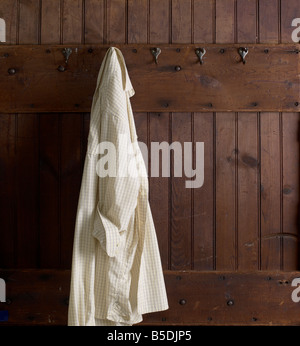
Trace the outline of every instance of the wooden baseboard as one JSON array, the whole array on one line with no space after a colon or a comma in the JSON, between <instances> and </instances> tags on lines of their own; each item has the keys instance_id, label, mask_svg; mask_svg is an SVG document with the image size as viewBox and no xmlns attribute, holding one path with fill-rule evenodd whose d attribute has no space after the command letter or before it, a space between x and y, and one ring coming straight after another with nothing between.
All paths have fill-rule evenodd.
<instances>
[{"instance_id":1,"label":"wooden baseboard","mask_svg":"<svg viewBox=\"0 0 300 346\"><path fill-rule=\"evenodd\" d=\"M300 288L300 272L272 272L268 271L248 272L227 272L165 271L165 278L170 308L166 311L144 315L143 325L296 325L300 325L299 302L292 301L300 297ZM70 270L59 270L13 269L11 270L0 270L0 278L4 279L6 284L6 303L0 303L0 316L7 316L4 312L8 312L8 320L0 322L0 326L9 325L63 325L67 325L68 298L70 283Z\"/></svg>"}]
</instances>

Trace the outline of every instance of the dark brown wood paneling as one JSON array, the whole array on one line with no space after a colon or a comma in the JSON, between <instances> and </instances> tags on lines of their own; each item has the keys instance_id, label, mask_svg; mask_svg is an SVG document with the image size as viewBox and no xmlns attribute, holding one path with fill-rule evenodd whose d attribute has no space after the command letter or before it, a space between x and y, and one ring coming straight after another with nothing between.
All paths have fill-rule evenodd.
<instances>
[{"instance_id":1,"label":"dark brown wood paneling","mask_svg":"<svg viewBox=\"0 0 300 346\"><path fill-rule=\"evenodd\" d=\"M280 17L280 22L279 24L281 36L280 37L280 42L285 43L293 42L291 37L292 31L296 28L291 26L292 20L295 18L299 18L299 8L300 4L299 0L286 0L280 2L281 6Z\"/></svg>"},{"instance_id":2,"label":"dark brown wood paneling","mask_svg":"<svg viewBox=\"0 0 300 346\"><path fill-rule=\"evenodd\" d=\"M282 198L283 207L282 222L282 265L281 269L288 270L292 270L292 268L299 268L299 195L299 178L300 174L299 165L299 130L300 120L299 113L290 114L284 113L282 115Z\"/></svg>"},{"instance_id":3,"label":"dark brown wood paneling","mask_svg":"<svg viewBox=\"0 0 300 346\"><path fill-rule=\"evenodd\" d=\"M259 0L259 36L258 38L260 43L278 43L279 34L279 29L278 20L279 12L278 7L280 2L277 0Z\"/></svg>"},{"instance_id":4,"label":"dark brown wood paneling","mask_svg":"<svg viewBox=\"0 0 300 346\"><path fill-rule=\"evenodd\" d=\"M236 0L225 0L221 1L216 1L216 43L231 43L236 42L235 19L236 19L235 12L235 8Z\"/></svg>"},{"instance_id":5,"label":"dark brown wood paneling","mask_svg":"<svg viewBox=\"0 0 300 346\"><path fill-rule=\"evenodd\" d=\"M238 153L236 137L236 114L232 113L217 113L216 118L216 183L216 196L215 194L216 203L216 270L233 270L237 269L237 258L236 254L237 244L237 226L236 222L237 204L236 186L237 170L237 153Z\"/></svg>"},{"instance_id":6,"label":"dark brown wood paneling","mask_svg":"<svg viewBox=\"0 0 300 346\"><path fill-rule=\"evenodd\" d=\"M167 176L163 176L162 171L162 155L160 154L155 160L151 160L151 165L149 165L148 173L150 178L150 204L151 208L157 235L159 242L162 264L164 269L170 269L170 214L171 210L169 200L170 202L170 178ZM149 131L150 137L149 143L158 143L166 142L171 144L170 135L170 113L150 113L150 127ZM159 169L158 176L156 176L152 173L159 164ZM154 156L149 146L149 154ZM137 122L137 126L139 127Z\"/></svg>"},{"instance_id":7,"label":"dark brown wood paneling","mask_svg":"<svg viewBox=\"0 0 300 346\"><path fill-rule=\"evenodd\" d=\"M172 206L171 217L171 269L176 270L187 270L191 268L192 262L191 250L192 220L192 208L191 189L186 188L186 179L184 172L184 160L180 161L184 148L184 142L191 142L191 138L192 122L190 113L172 113L172 136L171 140L176 149L173 150L171 170L172 183L171 202Z\"/></svg>"},{"instance_id":8,"label":"dark brown wood paneling","mask_svg":"<svg viewBox=\"0 0 300 346\"><path fill-rule=\"evenodd\" d=\"M61 39L61 25L62 21L61 14L61 0L43 0L41 10L41 44L56 44L60 43Z\"/></svg>"},{"instance_id":9,"label":"dark brown wood paneling","mask_svg":"<svg viewBox=\"0 0 300 346\"><path fill-rule=\"evenodd\" d=\"M60 157L61 145L61 122L59 114L42 114L39 119L39 130L40 134L39 149L39 197L38 201L39 205L39 266L42 268L60 268L61 245L60 243L61 219L61 213L59 209L59 197L61 190L61 183L60 179L61 173L61 161Z\"/></svg>"},{"instance_id":10,"label":"dark brown wood paneling","mask_svg":"<svg viewBox=\"0 0 300 346\"><path fill-rule=\"evenodd\" d=\"M133 110L138 112L153 111L192 111L288 111L293 112L299 108L299 88L298 77L295 73L298 69L298 56L295 52L295 45L283 46L248 46L249 53L246 57L247 63L243 64L238 53L238 46L210 45L207 49L204 65L199 64L195 51L196 46L179 45L177 50L171 46L161 46L162 52L158 58L157 66L151 53L151 45L141 45L135 46L121 45L120 48L123 52L136 94L132 99ZM89 111L99 69L108 46L92 46L92 53L85 45L71 46L72 52L66 65L62 46L50 46L46 49L42 46L10 46L0 49L5 57L1 66L2 76L0 83L2 89L0 110L4 112L32 112L33 108L37 112L76 112ZM13 67L17 73L11 75L7 72ZM66 72L59 72L57 67L62 65ZM221 49L225 49L224 54L219 53ZM268 53L264 53L267 47Z\"/></svg>"},{"instance_id":11,"label":"dark brown wood paneling","mask_svg":"<svg viewBox=\"0 0 300 346\"><path fill-rule=\"evenodd\" d=\"M260 166L258 130L258 118L257 113L239 113L237 126L238 128L237 138L238 152L238 168L237 175L238 179L237 183L238 203L237 208L238 246L237 250L238 258L238 270L253 270L258 269L259 249L259 186L259 174Z\"/></svg>"},{"instance_id":12,"label":"dark brown wood paneling","mask_svg":"<svg viewBox=\"0 0 300 346\"><path fill-rule=\"evenodd\" d=\"M82 173L81 166L82 152L81 139L83 135L82 118L82 114L63 114L61 117L61 130L60 134L61 140L60 144L61 166L60 197L59 205L60 219L61 262L61 268L69 268L71 265L73 242L73 238L79 193Z\"/></svg>"},{"instance_id":13,"label":"dark brown wood paneling","mask_svg":"<svg viewBox=\"0 0 300 346\"><path fill-rule=\"evenodd\" d=\"M210 43L214 42L215 38L215 8L213 0L195 0L192 2L193 8L193 28L192 32L193 36L192 38L192 42L206 43Z\"/></svg>"},{"instance_id":14,"label":"dark brown wood paneling","mask_svg":"<svg viewBox=\"0 0 300 346\"><path fill-rule=\"evenodd\" d=\"M103 43L104 39L105 18L104 14L105 12L105 8L104 6L105 0L85 0L85 23L84 27L85 41L84 39L85 44L96 43Z\"/></svg>"},{"instance_id":15,"label":"dark brown wood paneling","mask_svg":"<svg viewBox=\"0 0 300 346\"><path fill-rule=\"evenodd\" d=\"M17 21L18 19L18 0L2 0L0 3L0 17L4 19L6 24L6 44L16 44L17 42L17 37L18 33L17 30L17 26L19 25Z\"/></svg>"},{"instance_id":16,"label":"dark brown wood paneling","mask_svg":"<svg viewBox=\"0 0 300 346\"><path fill-rule=\"evenodd\" d=\"M190 43L192 39L191 30L191 0L174 0L171 2L172 6L171 10L172 16L172 38L171 43Z\"/></svg>"},{"instance_id":17,"label":"dark brown wood paneling","mask_svg":"<svg viewBox=\"0 0 300 346\"><path fill-rule=\"evenodd\" d=\"M240 0L235 2L237 7L236 11L237 15L236 19L237 33L237 42L242 43L252 43L257 42L257 2L252 0Z\"/></svg>"},{"instance_id":18,"label":"dark brown wood paneling","mask_svg":"<svg viewBox=\"0 0 300 346\"><path fill-rule=\"evenodd\" d=\"M170 310L144 315L144 321L139 325L228 325L300 325L298 304L292 301L291 296L296 287L291 286L292 280L299 277L299 272L290 272L264 271L255 273L251 272L244 273L211 271L212 272L180 271L164 271L166 286L169 298ZM6 280L7 299L10 304L0 303L0 310L8 310L9 317L7 322L1 322L1 326L12 325L32 326L47 325L58 325L65 326L67 322L67 316L70 275L70 270L9 270L0 272L0 277Z\"/></svg>"},{"instance_id":19,"label":"dark brown wood paneling","mask_svg":"<svg viewBox=\"0 0 300 346\"><path fill-rule=\"evenodd\" d=\"M138 134L149 146L151 141L205 141L205 171L204 184L200 189L188 190L184 185L187 178L150 177L150 200L164 269L194 269L193 273L165 272L170 308L167 312L145 315L143 324L299 324L297 305L290 300L292 278L300 273L271 273L264 270L299 270L299 118L298 107L299 89L289 89L288 73L297 79L298 54L281 53L276 57L271 51L279 43L287 44L294 49L299 47L291 39L291 23L299 8L299 0L172 0L1 0L0 17L6 20L7 44L35 45L35 51L43 50L39 63L35 63L33 51L28 58L32 64L20 63L21 68L13 64L16 51L3 51L0 72L5 80L5 87L1 87L2 97L12 84L13 93L20 87L19 100L23 106L16 110L12 101L4 111L13 113L0 115L0 267L28 267L69 268L77 203L89 129L89 108L103 54L98 55L96 44L121 46L136 93L132 99ZM0 305L1 309L10 308L10 324L66 324L69 275L42 271L37 273L17 272L11 275L12 305ZM285 95L291 96L289 109L281 108L271 99L268 112L261 112L269 91L249 92L241 82L250 76L249 70L264 71L250 81L252 87L268 73L273 78L270 86L280 103ZM74 49L66 73L58 73L57 66L65 64L61 49L72 44ZM92 73L83 89L91 91L87 97L70 78L75 75L83 86L82 67ZM246 65L241 64L236 50L241 44L250 48ZM206 47L205 63L201 67L193 50L197 46ZM229 102L233 97L240 101L244 108L228 107L221 113L220 102ZM150 47L162 45L163 49L156 67L150 52ZM165 91L172 88L163 82L168 73L175 91L174 100ZM272 65L278 61L278 69L268 71L258 60L263 59ZM256 42L261 44L260 59L250 49ZM223 270L252 270L252 274L227 273ZM149 108L149 102L156 94L158 108ZM204 88L196 95L193 85L198 86L201 77ZM17 67L16 76L8 76L6 70L11 67ZM79 57L82 43L86 52L83 65ZM55 81L53 89L45 73L49 70ZM211 49L215 42L219 60L214 60ZM145 108L137 108L137 101L144 92L146 98L140 102ZM282 88L278 87L279 69L283 71ZM56 54L49 45L62 44ZM133 68L140 64L143 68L136 76ZM146 90L150 84L158 93L151 94ZM190 67L195 68L195 82L190 74ZM179 101L191 108L180 110ZM174 50L174 59L169 59L168 50ZM47 97L43 98L41 90L49 90ZM140 51L141 44L147 44L145 52ZM30 66L31 76L26 74L26 66ZM68 105L68 94L75 97ZM185 47L194 42L189 53ZM177 65L183 68L178 73L174 69ZM185 306L177 303L182 299L186 300ZM238 82L234 76L240 68ZM226 305L232 297L235 304ZM208 74L210 65L215 75ZM39 110L52 113L39 115ZM272 47L267 55L263 49ZM94 48L94 53L87 53L89 48ZM232 82L232 86L225 92L226 86ZM40 109L49 102L51 107ZM71 83L60 89L67 80ZM156 80L151 80L151 69ZM145 53L148 57L141 65ZM224 55L218 52L225 47ZM202 77L213 76L213 80Z\"/></svg>"},{"instance_id":20,"label":"dark brown wood paneling","mask_svg":"<svg viewBox=\"0 0 300 346\"><path fill-rule=\"evenodd\" d=\"M62 43L67 44L82 43L83 37L83 5L82 0L64 0L62 10L63 8L62 14L63 18L62 33Z\"/></svg>"},{"instance_id":21,"label":"dark brown wood paneling","mask_svg":"<svg viewBox=\"0 0 300 346\"><path fill-rule=\"evenodd\" d=\"M151 0L149 4L150 6L149 22L150 32L149 34L151 43L170 43L170 10L169 12L170 7L169 4L170 4L169 0Z\"/></svg>"},{"instance_id":22,"label":"dark brown wood paneling","mask_svg":"<svg viewBox=\"0 0 300 346\"><path fill-rule=\"evenodd\" d=\"M215 251L214 247L215 241L215 159L215 115L212 113L195 113L193 117L193 139L194 145L198 142L204 142L204 184L200 188L192 189L193 207L193 270L213 270L215 266ZM200 153L196 151L194 154L194 169L202 165L201 158L199 158L199 162L196 167L196 155L200 157Z\"/></svg>"},{"instance_id":23,"label":"dark brown wood paneling","mask_svg":"<svg viewBox=\"0 0 300 346\"><path fill-rule=\"evenodd\" d=\"M16 160L16 115L1 114L0 117L0 192L0 234L1 238L0 245L0 259L1 267L5 267L7 268L15 266L16 244L16 217L15 213L16 209L16 172L15 168Z\"/></svg>"},{"instance_id":24,"label":"dark brown wood paneling","mask_svg":"<svg viewBox=\"0 0 300 346\"><path fill-rule=\"evenodd\" d=\"M280 235L281 231L281 188L281 174L282 160L280 148L281 142L281 116L277 113L261 113L260 118L261 150L260 148L261 164L260 191L261 214L260 212L261 223L260 221L261 228L260 232L261 242L261 270L270 270L280 268L281 258L281 252L280 248L281 244Z\"/></svg>"},{"instance_id":25,"label":"dark brown wood paneling","mask_svg":"<svg viewBox=\"0 0 300 346\"><path fill-rule=\"evenodd\" d=\"M18 44L38 44L40 39L40 29L39 31L40 24L40 13L39 8L40 0L19 0L19 7L18 30L19 28L18 37Z\"/></svg>"},{"instance_id":26,"label":"dark brown wood paneling","mask_svg":"<svg viewBox=\"0 0 300 346\"><path fill-rule=\"evenodd\" d=\"M16 262L18 267L36 268L38 262L39 240L38 228L39 218L39 206L38 202L39 188L38 184L39 180L39 120L37 114L18 114L17 118L16 149L16 224L17 228L16 239Z\"/></svg>"},{"instance_id":27,"label":"dark brown wood paneling","mask_svg":"<svg viewBox=\"0 0 300 346\"><path fill-rule=\"evenodd\" d=\"M148 6L149 0L129 0L128 3L128 43L147 43L148 39L148 25L147 27L148 19Z\"/></svg>"},{"instance_id":28,"label":"dark brown wood paneling","mask_svg":"<svg viewBox=\"0 0 300 346\"><path fill-rule=\"evenodd\" d=\"M111 0L106 2L107 6L106 11L107 21L106 34L107 32L106 42L110 44L114 43L124 43L127 41L126 14L126 1L122 0Z\"/></svg>"}]
</instances>

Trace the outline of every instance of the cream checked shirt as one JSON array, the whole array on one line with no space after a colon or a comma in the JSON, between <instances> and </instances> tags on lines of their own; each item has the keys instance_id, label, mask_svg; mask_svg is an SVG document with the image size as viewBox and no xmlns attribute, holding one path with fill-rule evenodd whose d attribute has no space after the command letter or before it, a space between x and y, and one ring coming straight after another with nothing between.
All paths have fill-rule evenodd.
<instances>
[{"instance_id":1,"label":"cream checked shirt","mask_svg":"<svg viewBox=\"0 0 300 346\"><path fill-rule=\"evenodd\" d=\"M87 150L77 213L73 249L72 270L68 317L68 325L75 326L106 325L131 325L142 321L142 314L169 309L157 240L148 198L148 181L146 169L138 143L130 99L134 92L121 51L113 47L108 49L100 69L93 99ZM109 147L100 147L104 143L111 143L117 149L108 151ZM111 174L104 175L106 169Z\"/></svg>"}]
</instances>

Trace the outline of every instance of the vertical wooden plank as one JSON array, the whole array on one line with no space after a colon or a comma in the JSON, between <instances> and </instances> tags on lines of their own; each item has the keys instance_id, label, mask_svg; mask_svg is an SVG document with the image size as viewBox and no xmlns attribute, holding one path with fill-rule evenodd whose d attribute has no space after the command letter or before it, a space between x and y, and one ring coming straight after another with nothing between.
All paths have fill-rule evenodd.
<instances>
[{"instance_id":1,"label":"vertical wooden plank","mask_svg":"<svg viewBox=\"0 0 300 346\"><path fill-rule=\"evenodd\" d=\"M237 10L237 41L240 43L257 43L257 23L256 19L257 19L256 13L257 9L255 0L240 0L236 2L237 7L236 12Z\"/></svg>"},{"instance_id":2,"label":"vertical wooden plank","mask_svg":"<svg viewBox=\"0 0 300 346\"><path fill-rule=\"evenodd\" d=\"M14 267L15 263L14 259L15 257L15 232L16 220L15 189L16 182L15 179L15 145L16 133L15 129L16 125L15 120L15 116L10 114L0 114L0 268L9 268Z\"/></svg>"},{"instance_id":3,"label":"vertical wooden plank","mask_svg":"<svg viewBox=\"0 0 300 346\"><path fill-rule=\"evenodd\" d=\"M170 18L170 11L169 0L151 0L149 4L150 8L150 13L149 17L150 23L150 32L149 34L151 43L169 43L170 39L170 24L169 26Z\"/></svg>"},{"instance_id":4,"label":"vertical wooden plank","mask_svg":"<svg viewBox=\"0 0 300 346\"><path fill-rule=\"evenodd\" d=\"M186 178L184 174L183 159L181 165L177 157L175 149L173 152L172 179L172 202L171 225L171 268L174 270L179 270L190 269L192 265L191 260L191 245L192 219L191 189L186 188L185 184ZM184 142L191 142L191 113L172 113L172 143L177 142L182 145L181 146L182 151L178 151L178 156L183 158L183 154ZM180 170L182 167L182 177L174 177L174 170Z\"/></svg>"},{"instance_id":5,"label":"vertical wooden plank","mask_svg":"<svg viewBox=\"0 0 300 346\"><path fill-rule=\"evenodd\" d=\"M82 35L83 31L82 25L83 19L83 7L82 0L63 0L63 43L73 44L78 43L82 43L83 39Z\"/></svg>"},{"instance_id":6,"label":"vertical wooden plank","mask_svg":"<svg viewBox=\"0 0 300 346\"><path fill-rule=\"evenodd\" d=\"M59 208L60 178L60 114L40 114L40 124L39 128L40 134L40 147L39 158L40 162L39 181L39 206L40 220L39 224L40 228L39 243L40 252L39 257L41 268L59 268L60 262L60 212Z\"/></svg>"},{"instance_id":7,"label":"vertical wooden plank","mask_svg":"<svg viewBox=\"0 0 300 346\"><path fill-rule=\"evenodd\" d=\"M40 13L39 0L20 0L19 28L19 44L35 44L39 43L40 23L39 17Z\"/></svg>"},{"instance_id":8,"label":"vertical wooden plank","mask_svg":"<svg viewBox=\"0 0 300 346\"><path fill-rule=\"evenodd\" d=\"M278 0L260 0L259 3L259 43L278 43L279 15L278 4Z\"/></svg>"},{"instance_id":9,"label":"vertical wooden plank","mask_svg":"<svg viewBox=\"0 0 300 346\"><path fill-rule=\"evenodd\" d=\"M281 257L281 239L281 190L281 168L280 139L280 119L278 113L261 113L260 119L261 135L261 148L260 152L261 158L261 270L276 270L280 269Z\"/></svg>"},{"instance_id":10,"label":"vertical wooden plank","mask_svg":"<svg viewBox=\"0 0 300 346\"><path fill-rule=\"evenodd\" d=\"M60 0L43 0L41 3L41 44L58 44L60 43L61 21Z\"/></svg>"},{"instance_id":11,"label":"vertical wooden plank","mask_svg":"<svg viewBox=\"0 0 300 346\"><path fill-rule=\"evenodd\" d=\"M16 166L16 187L17 191L16 196L16 200L17 210L16 215L17 219L16 242L16 248L17 254L16 265L19 267L28 267L35 268L38 264L39 213L38 208L39 186L37 182L39 181L39 154L38 115L34 114L18 114L17 119ZM19 30L18 34L19 40L18 44L37 44L40 40L40 4L39 0L19 0Z\"/></svg>"},{"instance_id":12,"label":"vertical wooden plank","mask_svg":"<svg viewBox=\"0 0 300 346\"><path fill-rule=\"evenodd\" d=\"M159 177L152 177L151 172L151 168L153 168L155 164L158 164L161 170L162 164L162 154L156 162L152 159L149 167L150 185L150 203L155 226L158 239L162 263L164 269L169 269L169 250L170 252L169 243L169 237L170 233L169 224L170 223L169 216L170 211L169 206L170 190L169 192L170 178L166 177L162 177L162 172L160 171ZM169 118L169 113L150 113L150 143L159 142L157 143L168 142L169 144L170 123ZM149 149L150 157L152 153Z\"/></svg>"},{"instance_id":13,"label":"vertical wooden plank","mask_svg":"<svg viewBox=\"0 0 300 346\"><path fill-rule=\"evenodd\" d=\"M215 0L194 0L193 15L193 21L194 25L193 29L194 37L194 42L205 43L213 43L215 36Z\"/></svg>"},{"instance_id":14,"label":"vertical wooden plank","mask_svg":"<svg viewBox=\"0 0 300 346\"><path fill-rule=\"evenodd\" d=\"M61 180L60 209L61 231L61 268L65 269L70 268L71 264L74 231L78 200L81 182L82 166L81 140L83 133L83 129L82 114L78 113L72 114L61 114L61 131L60 135L61 149Z\"/></svg>"},{"instance_id":15,"label":"vertical wooden plank","mask_svg":"<svg viewBox=\"0 0 300 346\"><path fill-rule=\"evenodd\" d=\"M300 188L299 181L299 176L300 172L299 167L299 162L300 158L299 151L299 133L300 117L299 113L282 113L282 153L283 161L282 174L283 210L283 223L282 264L282 270L299 270L299 192Z\"/></svg>"},{"instance_id":16,"label":"vertical wooden plank","mask_svg":"<svg viewBox=\"0 0 300 346\"><path fill-rule=\"evenodd\" d=\"M236 248L237 244L236 205L236 172L237 158L236 135L236 115L233 113L217 113L216 118L216 203L216 270L237 270L237 265Z\"/></svg>"},{"instance_id":17,"label":"vertical wooden plank","mask_svg":"<svg viewBox=\"0 0 300 346\"><path fill-rule=\"evenodd\" d=\"M190 43L192 40L191 14L191 0L173 0L172 3L172 43Z\"/></svg>"},{"instance_id":18,"label":"vertical wooden plank","mask_svg":"<svg viewBox=\"0 0 300 346\"><path fill-rule=\"evenodd\" d=\"M111 0L107 2L107 36L106 41L109 43L125 43L127 39L126 20L126 0Z\"/></svg>"},{"instance_id":19,"label":"vertical wooden plank","mask_svg":"<svg viewBox=\"0 0 300 346\"><path fill-rule=\"evenodd\" d=\"M297 27L292 27L292 25L291 24L294 18L299 18L299 13L300 1L298 0L290 0L286 1L281 1L281 27L280 25L281 33L281 37L280 39L281 43L294 43L291 37L293 30Z\"/></svg>"},{"instance_id":20,"label":"vertical wooden plank","mask_svg":"<svg viewBox=\"0 0 300 346\"><path fill-rule=\"evenodd\" d=\"M5 20L6 28L6 44L16 44L17 42L17 13L18 11L17 0L2 0L0 3L0 18L4 19Z\"/></svg>"},{"instance_id":21,"label":"vertical wooden plank","mask_svg":"<svg viewBox=\"0 0 300 346\"><path fill-rule=\"evenodd\" d=\"M148 0L128 0L128 43L147 43L148 37Z\"/></svg>"},{"instance_id":22,"label":"vertical wooden plank","mask_svg":"<svg viewBox=\"0 0 300 346\"><path fill-rule=\"evenodd\" d=\"M38 189L39 173L39 139L38 118L38 114L18 114L17 119L17 136L16 159L16 197L17 211L16 215L17 229L17 236L16 240L17 244L17 266L25 268L35 268L38 264L38 224L39 220L38 205L38 199L39 193Z\"/></svg>"},{"instance_id":23,"label":"vertical wooden plank","mask_svg":"<svg viewBox=\"0 0 300 346\"><path fill-rule=\"evenodd\" d=\"M214 229L214 180L215 176L214 157L214 152L215 148L214 141L214 113L194 113L194 126L193 130L194 143L199 142L204 142L204 183L202 187L193 190L194 216L194 236L193 240L194 256L194 270L214 270L214 242L215 238ZM200 155L196 151L195 155Z\"/></svg>"},{"instance_id":24,"label":"vertical wooden plank","mask_svg":"<svg viewBox=\"0 0 300 346\"><path fill-rule=\"evenodd\" d=\"M104 42L104 15L105 11L104 6L104 0L85 0L85 28L84 34L85 32L85 43L91 43L98 44Z\"/></svg>"},{"instance_id":25,"label":"vertical wooden plank","mask_svg":"<svg viewBox=\"0 0 300 346\"><path fill-rule=\"evenodd\" d=\"M238 147L239 153L238 176L238 263L238 269L243 270L254 270L259 268L259 230L258 226L259 218L259 199L258 176L259 171L258 142L257 113L239 113L238 124Z\"/></svg>"},{"instance_id":26,"label":"vertical wooden plank","mask_svg":"<svg viewBox=\"0 0 300 346\"><path fill-rule=\"evenodd\" d=\"M283 159L282 176L283 193L282 202L283 213L282 230L283 234L282 247L282 269L291 271L293 267L299 270L299 244L298 240L299 234L299 161L299 113L290 114L288 113L282 113L282 155ZM293 0L289 1L281 1L281 23L280 28L281 32L280 43L293 43L291 36L292 32L295 28L291 26L292 20L298 16L299 6L299 0Z\"/></svg>"},{"instance_id":27,"label":"vertical wooden plank","mask_svg":"<svg viewBox=\"0 0 300 346\"><path fill-rule=\"evenodd\" d=\"M235 43L235 0L223 0L221 1L216 1L216 43Z\"/></svg>"}]
</instances>

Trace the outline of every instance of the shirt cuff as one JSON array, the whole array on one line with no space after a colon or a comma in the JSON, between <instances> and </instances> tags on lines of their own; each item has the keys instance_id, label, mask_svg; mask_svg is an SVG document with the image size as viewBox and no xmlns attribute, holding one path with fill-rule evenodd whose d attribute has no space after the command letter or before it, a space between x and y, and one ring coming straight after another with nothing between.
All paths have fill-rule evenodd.
<instances>
[{"instance_id":1,"label":"shirt cuff","mask_svg":"<svg viewBox=\"0 0 300 346\"><path fill-rule=\"evenodd\" d=\"M118 228L107 218L101 213L98 207L97 208L94 222L94 226L92 235L99 241L101 246L106 253L110 257L115 257L119 247L120 243L120 234Z\"/></svg>"}]
</instances>

